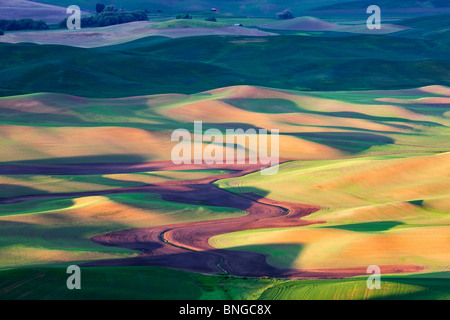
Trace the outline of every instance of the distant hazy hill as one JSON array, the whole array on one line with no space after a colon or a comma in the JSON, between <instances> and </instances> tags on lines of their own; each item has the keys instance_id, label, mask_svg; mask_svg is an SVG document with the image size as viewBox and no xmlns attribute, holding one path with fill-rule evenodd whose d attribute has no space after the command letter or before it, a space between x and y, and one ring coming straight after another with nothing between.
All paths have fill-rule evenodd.
<instances>
[{"instance_id":1,"label":"distant hazy hill","mask_svg":"<svg viewBox=\"0 0 450 320\"><path fill-rule=\"evenodd\" d=\"M267 17L275 17L278 12L286 9L290 9L295 17L309 15L305 12L319 10L364 9L373 4L378 5L383 8L435 8L450 7L450 5L447 0L431 0L427 1L411 0L401 0L397 1L385 0L369 0L357 1L335 0L303 0L299 1L285 0L175 0L171 1L149 0L78 0L74 2L73 0L43 0L36 2L29 0L0 0L0 11L4 11L5 7L16 7L21 10L25 3L32 4L35 8L48 4L63 7L75 4L79 6L84 11L89 11L94 12L97 3L102 3L106 5L112 4L120 8L128 10L147 10L153 13L160 11L172 14L180 12L185 12L208 11L213 7L219 9L220 14L227 14L240 15L254 17L262 16ZM35 14L41 14L39 10L35 10Z\"/></svg>"},{"instance_id":2,"label":"distant hazy hill","mask_svg":"<svg viewBox=\"0 0 450 320\"><path fill-rule=\"evenodd\" d=\"M342 1L339 3L332 4L320 6L315 10L327 10L350 9L355 9L366 8L371 5L377 5L384 8L435 8L450 7L450 4L448 0L429 0L425 1L415 0L398 0L394 1L390 0L364 0L362 1L352 1L348 2Z\"/></svg>"},{"instance_id":3,"label":"distant hazy hill","mask_svg":"<svg viewBox=\"0 0 450 320\"><path fill-rule=\"evenodd\" d=\"M447 31L450 26L450 14L446 14L436 15L425 17L415 18L409 19L399 22L401 24L408 27L420 29L424 29L432 31Z\"/></svg>"},{"instance_id":4,"label":"distant hazy hill","mask_svg":"<svg viewBox=\"0 0 450 320\"><path fill-rule=\"evenodd\" d=\"M177 0L171 1L149 0L79 0L75 3L85 10L94 10L96 3L113 4L119 7L130 10L141 9L147 9L152 12L159 10L176 11L196 11L209 10L213 7L219 9L220 12L228 12L252 15L274 15L278 12L285 9L290 8L294 13L300 11L308 10L317 6L318 1L314 0L291 1L289 0L216 0L212 1L204 0ZM66 6L74 4L74 0L40 0L44 3ZM321 0L320 4L329 5L344 2L341 0Z\"/></svg>"},{"instance_id":5,"label":"distant hazy hill","mask_svg":"<svg viewBox=\"0 0 450 320\"><path fill-rule=\"evenodd\" d=\"M38 20L42 19L48 22L53 23L60 21L67 16L66 12L66 8L58 6L59 1L54 1L54 5L45 4L23 0L0 0L0 19L15 19L28 18Z\"/></svg>"},{"instance_id":6,"label":"distant hazy hill","mask_svg":"<svg viewBox=\"0 0 450 320\"><path fill-rule=\"evenodd\" d=\"M259 26L266 29L281 30L306 30L313 31L330 30L339 26L337 24L329 23L325 21L312 17L300 17L292 19L277 21Z\"/></svg>"},{"instance_id":7,"label":"distant hazy hill","mask_svg":"<svg viewBox=\"0 0 450 320\"><path fill-rule=\"evenodd\" d=\"M390 38L364 35L341 38L278 36L253 38L233 36L213 36L172 39L157 37L150 37L117 46L87 49L51 45L9 44L0 44L0 63L1 95L41 92L56 92L91 97L118 97L158 93L194 93L225 86L247 84L290 89L313 90L349 90L406 88L435 84L450 85L449 77L450 69L449 45L444 37L434 40Z\"/></svg>"},{"instance_id":8,"label":"distant hazy hill","mask_svg":"<svg viewBox=\"0 0 450 320\"><path fill-rule=\"evenodd\" d=\"M279 31L277 30L288 31L329 31L364 34L388 34L407 30L408 28L402 26L390 24L383 24L380 30L373 31L368 29L365 24L355 25L342 25L334 23L330 23L314 17L310 17L302 17L286 20L280 20L265 24L259 25L260 28L265 29Z\"/></svg>"}]
</instances>

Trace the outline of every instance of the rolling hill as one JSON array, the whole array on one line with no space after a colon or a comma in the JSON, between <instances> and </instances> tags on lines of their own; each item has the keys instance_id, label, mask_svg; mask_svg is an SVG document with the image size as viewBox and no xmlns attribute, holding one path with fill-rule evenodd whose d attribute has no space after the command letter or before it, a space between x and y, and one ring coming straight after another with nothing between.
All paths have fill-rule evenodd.
<instances>
[{"instance_id":1,"label":"rolling hill","mask_svg":"<svg viewBox=\"0 0 450 320\"><path fill-rule=\"evenodd\" d=\"M306 16L292 19L273 22L259 25L259 28L271 30L294 31L307 31L322 32L329 31L347 33L370 34L389 34L403 31L409 28L398 25L384 23L381 25L381 29L369 30L365 24L353 25L348 25L332 23L313 17Z\"/></svg>"},{"instance_id":2,"label":"rolling hill","mask_svg":"<svg viewBox=\"0 0 450 320\"><path fill-rule=\"evenodd\" d=\"M276 34L262 31L252 28L248 28L233 26L225 23L216 25L212 22L205 22L197 24L198 27L188 27L184 21L177 23L181 20L175 20L176 23L168 21L169 28L162 28L157 24L146 21L133 22L125 24L93 28L84 28L80 30L72 30L64 29L32 32L28 31L20 32L9 32L2 36L0 41L6 43L31 43L40 44L69 45L74 47L87 48L92 48L110 46L130 42L135 40L152 36L159 37L176 38L213 35L221 36L225 35L240 36L250 36L254 37L263 36L271 36Z\"/></svg>"},{"instance_id":3,"label":"rolling hill","mask_svg":"<svg viewBox=\"0 0 450 320\"><path fill-rule=\"evenodd\" d=\"M61 2L57 1L47 4L41 2L37 2L24 0L0 0L0 19L20 19L27 18L37 20L43 20L50 24L54 24L58 23L68 16L66 12L66 7L61 6Z\"/></svg>"},{"instance_id":4,"label":"rolling hill","mask_svg":"<svg viewBox=\"0 0 450 320\"><path fill-rule=\"evenodd\" d=\"M367 1L351 2L340 0L312 1L258 0L176 1L109 0L126 10L148 9L150 21L72 31L62 30L8 32L0 38L0 299L449 299L450 192L450 34L445 1L375 1L383 9L383 31L368 34L365 24ZM202 134L209 129L278 129L280 165L276 175L262 176L260 164L173 164L173 131L180 128L193 132L195 121L203 121ZM73 1L42 0L46 3L18 0L0 1L1 8L18 19L27 15L53 20ZM65 289L66 267L73 264L83 267L83 289L76 292ZM367 289L367 265L380 265L382 273L382 290ZM214 140L216 157L234 148L257 150L239 141L226 145ZM298 19L275 20L275 13L289 7ZM77 4L92 12L98 0L79 0ZM194 19L173 19L178 12L194 13ZM441 11L439 16L404 19ZM218 23L203 20L210 15L218 16ZM203 140L202 151L212 145ZM221 13L212 13L210 6L217 7Z\"/></svg>"},{"instance_id":5,"label":"rolling hill","mask_svg":"<svg viewBox=\"0 0 450 320\"><path fill-rule=\"evenodd\" d=\"M300 90L317 90L322 91L384 89L396 89L439 84L450 84L448 77L450 71L449 44L438 39L428 40L393 38L388 41L382 36L359 35L343 38L287 36L274 37L214 36L174 39L159 37L148 37L121 45L87 49L53 45L11 44L0 43L0 76L2 80L0 95L4 96L40 92L54 92L89 97L118 97L177 92L189 94L226 86L246 84Z\"/></svg>"},{"instance_id":6,"label":"rolling hill","mask_svg":"<svg viewBox=\"0 0 450 320\"><path fill-rule=\"evenodd\" d=\"M213 3L203 0L188 1L184 0L179 0L167 2L163 2L154 0L111 0L103 2L107 5L112 4L130 10L142 10L147 9L152 12L159 10L174 12L189 11L208 11L213 7L217 8L222 12L251 15L262 15L275 16L276 13L287 8L291 8L296 11L303 11L317 6L317 1L308 0L296 2L287 1L267 0L259 1L255 0L247 1L240 0L234 1L218 0ZM93 10L98 0L79 0L78 5L83 9ZM67 6L71 4L70 0L42 0L42 2L50 4L55 4L63 6ZM342 0L325 0L326 4L330 4L342 2Z\"/></svg>"},{"instance_id":7,"label":"rolling hill","mask_svg":"<svg viewBox=\"0 0 450 320\"><path fill-rule=\"evenodd\" d=\"M435 86L413 90L353 92L296 92L246 86L235 86L189 95L172 94L113 99L92 99L56 94L34 94L14 97L0 98L0 109L2 116L1 136L4 153L3 163L41 160L59 163L108 161L150 161L170 159L171 150L175 143L170 141L171 131L180 128L191 130L194 121L200 120L204 121L204 130L210 127L230 128L249 127L271 129L280 128L280 157L292 159L336 159L352 155L423 152L438 152L445 149L449 123L448 116L448 88ZM30 125L30 115L36 122Z\"/></svg>"},{"instance_id":8,"label":"rolling hill","mask_svg":"<svg viewBox=\"0 0 450 320\"><path fill-rule=\"evenodd\" d=\"M280 128L280 156L294 160L281 165L279 174L263 179L259 173L216 181L215 186L235 194L267 196L267 199L320 205L323 209L302 219L327 223L279 229L248 230L211 237L210 244L216 248L268 255L267 264L279 267L328 270L353 267L375 262L385 265L401 266L406 264L425 268L423 272L444 271L448 260L445 254L448 240L448 176L448 111L450 88L441 86L432 86L406 90L384 91L303 92L247 86L232 86L189 95L165 94L113 99L87 98L51 93L46 93L0 98L2 159L0 187L4 189L0 211L0 226L3 236L1 267L25 271L24 267L62 266L68 263L119 261L136 258L138 251L92 243L91 237L107 233L184 223L245 217L246 212L231 207L210 205L206 202L182 203L147 192L152 185L174 186L180 195L187 191L178 185L183 180L196 181L226 172L222 170L177 170L154 171L145 167L151 161L170 159L172 130L180 128L192 129L192 122L201 119L204 123L204 128ZM285 296L305 294L296 282L280 282L271 290L263 291L267 297L281 290ZM345 297L361 290L343 280L329 294L340 290ZM408 286L394 284L383 294L401 294ZM72 166L83 168L83 164L94 171L69 174L66 169ZM107 163L118 171L96 171L99 163ZM34 294L35 286L24 288L20 289ZM440 289L432 289L435 295L442 296ZM6 290L5 295L15 294L17 290ZM423 285L435 287L428 279ZM176 296L177 290L166 293ZM130 165L134 170L120 168ZM166 270L165 278L173 274ZM295 290L283 287L295 285ZM128 270L120 267L114 271ZM313 286L326 283L314 282Z\"/></svg>"},{"instance_id":9,"label":"rolling hill","mask_svg":"<svg viewBox=\"0 0 450 320\"><path fill-rule=\"evenodd\" d=\"M444 0L431 0L427 1L409 0L392 1L386 0L364 0L362 1L342 1L338 3L327 5L325 5L315 8L315 10L330 10L367 8L371 5L377 5L382 8L386 8L390 9L395 8L405 8L409 9L414 8L445 8L449 7L449 3Z\"/></svg>"}]
</instances>

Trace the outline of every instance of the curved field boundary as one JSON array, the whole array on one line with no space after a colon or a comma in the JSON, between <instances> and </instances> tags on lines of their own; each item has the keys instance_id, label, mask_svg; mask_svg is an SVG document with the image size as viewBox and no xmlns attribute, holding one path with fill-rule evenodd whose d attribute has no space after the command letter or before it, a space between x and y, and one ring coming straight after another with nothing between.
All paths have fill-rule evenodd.
<instances>
[{"instance_id":1,"label":"curved field boundary","mask_svg":"<svg viewBox=\"0 0 450 320\"><path fill-rule=\"evenodd\" d=\"M200 273L225 273L238 276L255 277L304 278L339 278L366 274L366 268L335 268L315 270L280 269L267 264L265 255L250 252L216 249L209 244L209 239L214 236L243 230L273 228L297 227L325 221L306 221L301 218L321 209L317 206L276 201L251 193L237 195L216 187L212 183L219 179L242 176L260 170L259 165L212 165L206 169L231 170L236 172L193 180L169 181L144 186L119 188L110 190L87 192L31 195L2 199L0 203L9 203L20 202L40 198L71 197L121 193L159 193L164 200L183 203L237 208L249 212L246 216L227 219L183 223L161 226L137 228L95 236L91 239L99 244L141 251L140 256L131 258L102 260L87 263L82 266L129 266L148 265L166 267ZM187 165L175 166L168 162L158 162L138 165L133 164L111 165L105 164L52 167L26 166L26 172L58 174L61 170L66 174L93 174L133 172L148 170L184 170L205 169L202 165ZM417 266L381 266L382 273L416 272L423 269ZM14 172L23 173L16 165Z\"/></svg>"}]
</instances>

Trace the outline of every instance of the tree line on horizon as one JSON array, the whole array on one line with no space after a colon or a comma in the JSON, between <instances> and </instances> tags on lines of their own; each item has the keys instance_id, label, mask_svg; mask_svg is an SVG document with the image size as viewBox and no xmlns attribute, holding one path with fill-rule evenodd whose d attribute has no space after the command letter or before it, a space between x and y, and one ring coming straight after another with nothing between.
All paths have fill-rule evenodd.
<instances>
[{"instance_id":1,"label":"tree line on horizon","mask_svg":"<svg viewBox=\"0 0 450 320\"><path fill-rule=\"evenodd\" d=\"M148 16L146 12L141 10L131 11L127 11L120 9L113 5L106 5L101 3L97 3L95 9L97 15L81 18L81 27L101 27L126 23L137 21L144 21L148 20ZM17 20L0 20L0 36L4 35L4 31L33 30L45 30L50 28L45 21L41 20L36 21L32 19L21 19ZM277 14L278 18L282 20L293 19L294 17L290 11L291 10L285 10ZM192 16L188 14L178 14L175 19L192 19ZM58 24L58 28L67 28L67 17ZM217 21L215 17L204 19L207 21Z\"/></svg>"},{"instance_id":2,"label":"tree line on horizon","mask_svg":"<svg viewBox=\"0 0 450 320\"><path fill-rule=\"evenodd\" d=\"M0 22L0 35L4 35L4 31L8 31L29 30L44 30L49 29L49 26L42 20L25 19L13 20L1 19Z\"/></svg>"},{"instance_id":3,"label":"tree line on horizon","mask_svg":"<svg viewBox=\"0 0 450 320\"><path fill-rule=\"evenodd\" d=\"M148 20L147 14L143 11L138 10L136 11L126 11L122 9L119 9L113 5L106 6L100 3L96 5L96 15L81 18L81 28L90 27L101 27L120 24L132 22L137 21L144 21ZM67 18L59 22L59 28L66 28L67 24Z\"/></svg>"}]
</instances>

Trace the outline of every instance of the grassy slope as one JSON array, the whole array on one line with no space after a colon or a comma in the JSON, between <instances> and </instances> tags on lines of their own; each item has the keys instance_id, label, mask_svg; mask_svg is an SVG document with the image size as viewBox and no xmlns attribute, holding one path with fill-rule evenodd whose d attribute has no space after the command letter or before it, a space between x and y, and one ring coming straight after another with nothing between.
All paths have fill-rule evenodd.
<instances>
[{"instance_id":1,"label":"grassy slope","mask_svg":"<svg viewBox=\"0 0 450 320\"><path fill-rule=\"evenodd\" d=\"M139 129L148 133L167 132L180 127L186 127L201 114L207 128L219 124L248 122L257 127L280 128L287 141L281 152L296 152L303 158L309 142L317 143L311 150L319 146L336 148L354 155L381 154L377 157L290 163L282 166L279 174L261 181L260 174L219 182L220 186L239 192L252 185L270 191L269 196L295 202L313 203L331 208L326 212L320 212L319 219L331 219L336 224L347 224L368 221L371 210L386 210L392 219L404 219L404 212L410 209L405 202L419 200L416 192L420 191L425 204L440 207L431 197L445 196L445 183L441 174L445 169L446 161L420 160L413 152L433 154L447 149L448 122L440 105L423 106L420 99L429 98L445 99L445 87L434 87L394 92L315 92L307 94L243 86L224 88L193 96L165 95L110 100L81 98L50 94L39 94L1 99L5 134L3 144L8 156L15 155L15 163L28 164L40 159L38 163L70 162L98 162L99 157L68 157L67 149L98 151L104 143L95 144L96 139L113 126L117 128L107 145L117 149L114 138L122 135L129 129ZM26 204L2 205L4 229L8 237L3 248L4 266L53 263L93 259L116 253L107 248L93 245L87 238L92 235L120 229L154 224L183 219L183 211L174 215L168 212L178 212L177 204L171 204L141 195L128 198L115 195L106 197L27 202ZM9 196L37 193L101 190L171 179L200 177L210 173L161 173L154 175L148 173L94 176L2 176L1 181ZM190 205L186 212L190 219L206 219L222 217L231 213ZM46 150L49 141L62 146L65 158L56 158L55 149ZM348 211L357 209L364 214L357 220L345 219ZM394 97L400 101L394 105L378 102L379 97ZM399 176L392 185L385 184L385 176L392 176L392 171ZM29 123L30 112L43 121L37 125ZM44 238L45 233L52 234L63 246ZM137 145L145 145L149 136L138 136ZM22 244L22 258L14 255L18 243ZM132 140L126 139L126 145L119 145L130 153ZM410 204L419 213L427 214L428 209ZM340 156L325 152L320 155L327 159ZM419 166L432 167L435 171L416 170ZM287 255L295 255L296 246L288 248ZM73 226L72 216L82 219L77 226ZM120 157L111 155L106 161L121 161ZM133 212L134 219L121 215L125 212ZM30 152L33 139L36 153L39 157ZM83 133L87 137L86 144L80 144ZM429 217L436 224L439 213ZM57 228L48 226L55 221L61 224ZM97 212L110 212L104 217L98 216ZM372 180L364 182L372 170ZM27 232L36 235L30 239L25 236ZM336 185L331 189L324 188L331 183ZM154 141L159 145L163 135ZM399 193L398 188L411 189ZM387 185L393 192L385 193ZM412 173L427 173L408 177ZM354 181L363 185L355 188ZM40 143L43 136L47 144ZM28 130L38 130L36 135ZM416 187L416 180L423 182ZM47 151L49 156L41 158ZM99 131L92 131L97 126Z\"/></svg>"},{"instance_id":2,"label":"grassy slope","mask_svg":"<svg viewBox=\"0 0 450 320\"><path fill-rule=\"evenodd\" d=\"M347 210L352 208L395 203L401 201L430 200L448 195L448 188L445 184L448 178L445 174L448 170L448 161L450 153L427 156L396 156L362 157L351 159L324 161L298 161L281 165L279 174L263 178L257 174L251 174L244 177L222 180L215 183L219 186L233 192L244 193L247 187L251 188L255 187L270 192L268 196L278 200L306 202L335 210ZM283 184L295 184L297 189L281 188ZM337 219L335 214L335 219L345 222L359 222L351 219Z\"/></svg>"},{"instance_id":3,"label":"grassy slope","mask_svg":"<svg viewBox=\"0 0 450 320\"><path fill-rule=\"evenodd\" d=\"M309 280L305 281L266 279L249 279L221 276L209 276L153 267L120 267L118 268L83 268L81 275L81 290L67 290L66 285L67 274L65 268L29 268L0 271L0 300L7 299L68 299L72 300L81 299L133 299L196 300L224 299L269 300L280 299L284 300L315 299L399 299L450 299L446 289L449 284L448 274L428 274L421 277L413 276L387 276L382 279L382 287L380 291L367 289L365 277L342 280Z\"/></svg>"},{"instance_id":4,"label":"grassy slope","mask_svg":"<svg viewBox=\"0 0 450 320\"><path fill-rule=\"evenodd\" d=\"M119 96L167 92L195 92L237 83L252 83L285 88L328 89L414 87L425 84L448 83L448 37L444 35L429 40L389 39L388 46L385 37L360 36L343 39L296 37L267 38L264 42L249 42L243 37L230 37L175 40L150 38L115 47L87 50L56 46L0 45L2 89L2 95L41 91L62 92L94 97L110 95ZM86 298L245 298L290 299L313 298L394 298L407 299L448 298L448 282L443 275L390 277L381 294L365 290L365 279L334 280L305 282L297 281L226 279L181 273L156 268L142 269L112 268L83 271L88 284L80 295ZM146 216L141 209L153 204L155 209L167 208L173 212L172 204L164 204L154 199L143 199L141 194L128 197L110 197L98 199L66 199L60 202L46 202L26 203L26 207L8 206L1 217L7 240L0 249L13 254L18 248L22 254L6 262L16 266L63 264L100 257L98 253L121 256L130 252L95 246L86 237L97 233L144 225L158 218L161 223L168 221L164 214ZM271 191L270 197L310 203L320 192L322 200L330 201L328 210L323 210L310 218L333 220L329 225L321 226L319 231L336 230L360 236L384 235L428 227L437 228L448 223L448 192L442 186L443 176L434 175L420 184L409 181L400 188L392 187L387 196L395 199L380 198L383 192L382 184L375 187L375 204L360 203L372 190L371 186L356 187L348 183L341 185L343 193L315 188L313 193L296 193L284 183L281 188L275 181L268 180L264 188ZM374 109L356 113L340 110L322 109L302 104L293 106L304 115L332 115L335 119L370 120L371 126L379 122L406 128L407 134L382 133L395 138L395 144L377 146L365 135L363 141L372 152L378 147L384 154L410 152L420 144L420 152L431 153L448 149L445 137L449 131L437 122L445 121L445 108L419 104L401 107L432 117L432 122L397 114L387 116L368 114ZM0 275L0 298L78 298L65 288L65 269L39 267L35 269L1 270ZM381 158L371 158L330 162L302 162L291 171L284 171L287 177L310 174L312 180L299 179L305 190L325 185L336 171L354 166L359 168L400 156L385 156ZM93 113L102 119L92 119L91 105L87 106L88 113L75 112L75 117L67 118L56 115L41 117L38 126L57 127L72 123L76 126L108 125L122 123L124 110L118 103L117 109L99 109ZM154 125L155 114L134 104L125 119L134 119L124 126L161 129L179 126L179 119ZM362 95L352 92L317 92L311 94L342 101L365 103L384 94ZM303 137L339 148L348 147L350 139L340 136L307 136ZM231 104L242 109L271 113L269 106L273 101L252 102L231 100ZM208 218L229 212L214 212L197 207L187 209L190 218ZM29 125L30 113L4 118L3 124ZM174 283L167 292L148 290L163 280ZM349 150L360 155L365 149L352 136ZM290 259L299 247L285 247L282 252ZM136 214L135 220L122 216L117 208ZM105 205L113 205L105 216L98 215L98 204L104 213ZM245 181L233 191L240 192L253 183ZM293 104L278 101L282 113ZM97 179L88 178L81 183L98 184ZM179 220L185 211L175 211L175 219ZM180 104L172 101L165 106L169 109ZM260 247L256 250L274 250L274 246ZM236 281L232 286L220 286L227 281ZM427 191L424 197L416 193L423 188ZM82 220L82 225L74 225L75 217ZM71 181L69 187L76 187L80 181ZM354 122L344 130L355 130ZM410 99L406 93L395 97ZM107 187L106 179L100 178L100 183ZM145 117L145 123L133 123ZM379 224L366 224L371 219ZM129 286L130 276L135 286ZM139 288L131 293L129 287ZM24 247L13 247L22 242ZM55 222L62 228L53 228ZM12 141L2 141L4 146ZM23 65L23 59L31 62ZM125 67L130 73L122 73ZM303 128L311 125L299 124ZM377 131L372 127L370 133ZM70 210L64 209L76 205Z\"/></svg>"},{"instance_id":5,"label":"grassy slope","mask_svg":"<svg viewBox=\"0 0 450 320\"><path fill-rule=\"evenodd\" d=\"M420 276L414 275L408 276L381 276L381 290L369 290L366 285L367 277L358 277L350 279L340 280L320 280L294 281L275 285L263 292L260 299L265 300L272 300L276 299L283 300L373 300L436 300L440 299L447 300L450 298L448 290L449 282L449 277L448 273L425 274Z\"/></svg>"},{"instance_id":6,"label":"grassy slope","mask_svg":"<svg viewBox=\"0 0 450 320\"><path fill-rule=\"evenodd\" d=\"M182 95L164 95L146 96L127 99L87 99L71 96L48 94L36 94L0 99L0 110L3 116L0 129L4 155L0 161L24 164L35 163L114 162L126 161L133 162L170 159L171 150L175 143L169 141L172 131L179 128L192 129L192 123L200 118L204 123L203 129L253 126L257 128L280 129L280 156L284 158L303 159L334 159L357 154L361 155L442 152L448 149L448 119L445 112L445 104L424 104L425 99L441 99L445 103L445 88L434 87L429 90L444 90L444 93L423 91L429 89L381 92L290 92L245 86L237 86L188 96ZM30 115L34 115L38 121L30 125ZM380 98L390 98L389 102L379 101ZM5 177L4 182L15 180L10 177ZM31 184L25 180L23 186ZM138 180L146 179L141 176Z\"/></svg>"},{"instance_id":7,"label":"grassy slope","mask_svg":"<svg viewBox=\"0 0 450 320\"><path fill-rule=\"evenodd\" d=\"M85 191L96 191L112 189L122 187L138 186L166 181L198 179L207 177L212 175L225 174L224 170L197 170L195 171L166 171L119 174L97 175L79 175L75 176L67 175L0 175L0 185L6 186L2 192L0 199L9 197L25 195L29 194L32 189L34 194L78 192Z\"/></svg>"},{"instance_id":8,"label":"grassy slope","mask_svg":"<svg viewBox=\"0 0 450 320\"><path fill-rule=\"evenodd\" d=\"M272 265L283 268L323 269L361 267L367 267L374 264L379 265L417 265L425 267L427 271L440 271L447 270L450 260L447 253L450 242L448 235L450 230L448 223L430 226L408 225L385 231L370 231L377 230L374 223L361 223L365 231L359 231L345 230L355 225L333 225L317 227L277 229L238 232L215 237L210 240L211 245L218 248L234 250L255 252L268 255L267 262ZM379 222L379 226L402 225L398 222Z\"/></svg>"},{"instance_id":9,"label":"grassy slope","mask_svg":"<svg viewBox=\"0 0 450 320\"><path fill-rule=\"evenodd\" d=\"M246 213L234 209L218 207L210 207L202 205L189 205L161 200L159 196L154 194L114 194L116 195L83 197L78 198L68 197L52 200L35 200L14 204L4 204L0 206L0 231L2 235L0 268L20 267L34 265L63 265L99 259L128 257L136 254L127 250L99 245L91 241L91 237L100 234L139 227L162 225L183 222L219 219L241 216Z\"/></svg>"},{"instance_id":10,"label":"grassy slope","mask_svg":"<svg viewBox=\"0 0 450 320\"><path fill-rule=\"evenodd\" d=\"M227 24L223 22L215 22L200 20L177 19L175 20L171 20L158 23L153 26L155 28L161 29L170 28L212 28L221 27L230 24Z\"/></svg>"},{"instance_id":11,"label":"grassy slope","mask_svg":"<svg viewBox=\"0 0 450 320\"><path fill-rule=\"evenodd\" d=\"M282 165L279 174L261 179L260 175L252 174L242 178L228 179L217 182L218 186L232 192L244 193L248 190L261 190L267 193L267 197L278 200L319 205L324 209L305 218L309 220L319 220L327 223L304 228L247 231L217 236L209 240L214 247L254 251L269 255L268 262L277 266L302 268L321 268L381 265L411 264L424 266L429 270L446 270L450 262L447 252L450 241L448 234L450 220L448 215L450 194L449 183L449 153L431 156L392 156L360 158L331 161L294 162Z\"/></svg>"},{"instance_id":12,"label":"grassy slope","mask_svg":"<svg viewBox=\"0 0 450 320\"><path fill-rule=\"evenodd\" d=\"M391 38L387 42L384 36L348 36L344 41L340 38L286 36L261 38L261 41L246 42L244 37L227 36L223 37L206 36L171 40L159 37L151 37L116 46L88 49L64 47L51 45L0 44L0 61L2 85L0 95L41 92L55 92L94 97L118 97L159 93L192 93L232 85L249 84L280 88L313 90L390 89L449 83L447 76L450 70L449 47L443 40L422 40Z\"/></svg>"}]
</instances>

